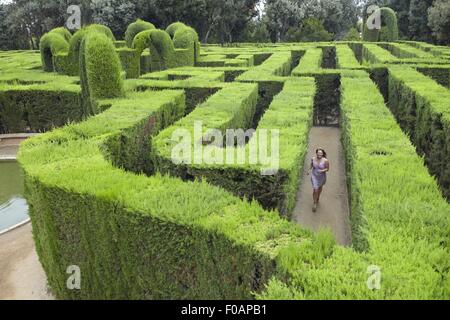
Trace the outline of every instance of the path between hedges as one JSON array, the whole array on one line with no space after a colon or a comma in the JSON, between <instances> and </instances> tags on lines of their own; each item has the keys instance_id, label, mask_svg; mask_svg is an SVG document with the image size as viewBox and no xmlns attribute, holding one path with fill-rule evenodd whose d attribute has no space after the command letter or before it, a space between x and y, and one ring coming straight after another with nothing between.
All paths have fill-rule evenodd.
<instances>
[{"instance_id":1,"label":"path between hedges","mask_svg":"<svg viewBox=\"0 0 450 320\"><path fill-rule=\"evenodd\" d=\"M351 235L348 221L349 215L344 156L340 140L340 128L313 127L310 134L308 154L305 161L304 175L299 187L297 203L293 213L293 220L306 227L316 231L321 227L327 227L331 228L338 243L346 246L351 245ZM0 299L53 299L47 288L46 277L36 253L32 233L32 227L29 223L21 227L0 236ZM328 174L327 182L317 213L312 213L312 190L309 176L304 177L315 149L320 146L326 150L331 164L331 170Z\"/></svg>"},{"instance_id":2,"label":"path between hedges","mask_svg":"<svg viewBox=\"0 0 450 320\"><path fill-rule=\"evenodd\" d=\"M316 231L323 227L331 228L337 242L341 245L347 246L351 245L351 234L349 220L349 211L344 154L340 140L341 133L339 128L329 127L313 127L310 132L308 153L305 160L304 169L297 196L297 201L296 206L293 212L293 220L303 226ZM314 156L316 148L321 147L325 149L332 168L327 175L327 181L316 213L312 212L313 201L312 198L312 188L310 178L306 173L310 165L310 159Z\"/></svg>"},{"instance_id":3,"label":"path between hedges","mask_svg":"<svg viewBox=\"0 0 450 320\"><path fill-rule=\"evenodd\" d=\"M31 222L25 225L0 236L0 300L6 299L11 300L48 300L53 299L52 295L48 292L46 277L37 255L32 235L32 229Z\"/></svg>"}]
</instances>

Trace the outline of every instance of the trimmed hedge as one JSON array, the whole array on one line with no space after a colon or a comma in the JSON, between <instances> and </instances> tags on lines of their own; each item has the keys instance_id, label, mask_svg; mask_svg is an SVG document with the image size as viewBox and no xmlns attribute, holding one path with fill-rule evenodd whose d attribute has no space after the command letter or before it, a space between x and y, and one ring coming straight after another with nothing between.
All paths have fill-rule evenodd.
<instances>
[{"instance_id":1,"label":"trimmed hedge","mask_svg":"<svg viewBox=\"0 0 450 320\"><path fill-rule=\"evenodd\" d=\"M185 80L175 80L171 81L139 79L140 80L128 80L126 83L126 89L135 91L158 90L172 89L177 90L182 90L185 92L186 100L186 114L188 114L194 110L198 105L204 102L212 95L224 87L224 83L217 82L213 82L210 80L196 80L190 78Z\"/></svg>"},{"instance_id":2,"label":"trimmed hedge","mask_svg":"<svg viewBox=\"0 0 450 320\"><path fill-rule=\"evenodd\" d=\"M67 29L63 28L56 28L47 33L41 37L39 45L40 49L42 65L44 71L49 72L55 71L57 62L53 60L56 55L67 55L69 48L69 42L71 38L71 34Z\"/></svg>"},{"instance_id":3,"label":"trimmed hedge","mask_svg":"<svg viewBox=\"0 0 450 320\"><path fill-rule=\"evenodd\" d=\"M76 32L71 39L69 43L69 53L66 59L65 68L60 68L66 71L63 73L75 76L80 74L80 69L79 65L80 57L80 49L81 43L84 37L91 32L94 32L103 34L113 41L115 41L115 38L111 30L107 27L102 25L97 24L93 24L88 26L84 27Z\"/></svg>"},{"instance_id":4,"label":"trimmed hedge","mask_svg":"<svg viewBox=\"0 0 450 320\"><path fill-rule=\"evenodd\" d=\"M344 45L337 45L336 48L336 58L337 68L342 69L361 69L365 68L359 62L354 52L350 47L351 46L347 45L343 44Z\"/></svg>"},{"instance_id":5,"label":"trimmed hedge","mask_svg":"<svg viewBox=\"0 0 450 320\"><path fill-rule=\"evenodd\" d=\"M133 41L132 47L137 50L139 56L146 48L150 48L151 64L151 71L158 71L183 66L194 66L200 54L200 48L197 33L191 28L181 23L177 23L168 27L168 29L173 35L173 40L169 33L165 31L157 29L143 31L137 34Z\"/></svg>"},{"instance_id":6,"label":"trimmed hedge","mask_svg":"<svg viewBox=\"0 0 450 320\"><path fill-rule=\"evenodd\" d=\"M134 79L138 78L141 74L141 59L139 54L136 50L128 48L121 48L116 50L116 51L119 56L122 68L125 71L127 79Z\"/></svg>"},{"instance_id":7,"label":"trimmed hedge","mask_svg":"<svg viewBox=\"0 0 450 320\"><path fill-rule=\"evenodd\" d=\"M148 30L156 29L154 25L152 23L144 21L140 19L137 19L137 20L129 25L125 33L125 39L126 45L130 48L132 48L133 42L134 39L137 34L143 31Z\"/></svg>"},{"instance_id":8,"label":"trimmed hedge","mask_svg":"<svg viewBox=\"0 0 450 320\"><path fill-rule=\"evenodd\" d=\"M200 47L199 38L197 32L192 28L180 22L176 22L168 26L166 30L169 34L173 40L174 46L175 48L188 50L189 51L188 55L190 59L192 54L194 60L194 65L198 60L200 56Z\"/></svg>"},{"instance_id":9,"label":"trimmed hedge","mask_svg":"<svg viewBox=\"0 0 450 320\"><path fill-rule=\"evenodd\" d=\"M388 63L392 63L397 62L398 58L391 54L388 50L384 49L379 46L375 44L364 44L363 47L362 51L363 63L366 62L366 63L375 64Z\"/></svg>"},{"instance_id":10,"label":"trimmed hedge","mask_svg":"<svg viewBox=\"0 0 450 320\"><path fill-rule=\"evenodd\" d=\"M395 11L388 7L383 7L379 9L381 17L382 23L382 27L380 30L378 29L369 30L367 26L366 20L364 20L363 25L363 37L364 41L374 42L383 41L393 42L398 40L399 36L399 33L397 17Z\"/></svg>"},{"instance_id":11,"label":"trimmed hedge","mask_svg":"<svg viewBox=\"0 0 450 320\"><path fill-rule=\"evenodd\" d=\"M436 176L442 189L444 195L450 200L450 164L447 162L450 157L450 111L449 107L450 93L448 89L442 87L435 82L419 72L409 68L389 67L389 104L390 108L397 118L402 128L406 131L417 148L418 153L425 156L427 165L431 173Z\"/></svg>"},{"instance_id":12,"label":"trimmed hedge","mask_svg":"<svg viewBox=\"0 0 450 320\"><path fill-rule=\"evenodd\" d=\"M232 164L218 164L208 165L204 163L196 164L193 158L180 159L183 165L175 165L172 161L172 149L177 141L173 141L173 134L177 129L182 129L194 135L194 122L202 121L205 131L210 128L222 129L225 137L225 129L251 129L252 119L256 109L255 89L254 85L248 85L230 86L220 91L188 116L162 132L155 140L156 166L160 172L174 175L186 179L198 178L205 179L210 183L217 185L241 197L257 199L267 209L277 208L283 216L289 216L294 205L298 181L299 169L306 153L307 139L311 123L311 119L315 90L314 79L294 79L286 82L282 91L274 100L260 122L258 128L280 129L280 171L274 176L262 176L261 171L264 166L261 162L256 165L250 164L246 158L246 165ZM254 142L251 138L246 146L237 147L233 154L240 151L250 154L249 146ZM211 154L221 154L225 160L226 150L218 146L212 148ZM189 146L193 157L197 141L193 141ZM253 97L250 104L248 99L249 95ZM254 133L258 137L259 129ZM243 101L237 105L236 101Z\"/></svg>"},{"instance_id":13,"label":"trimmed hedge","mask_svg":"<svg viewBox=\"0 0 450 320\"><path fill-rule=\"evenodd\" d=\"M290 243L297 243L312 235L281 219L274 213L264 212L258 205L239 200L224 191L202 182L186 182L161 176L147 177L126 172L113 166L105 157L120 165L122 158L126 163L140 153L137 149L145 146L146 138L155 134L183 114L183 93L166 91L135 94L124 100L102 101L112 105L106 112L78 125L72 125L34 139L27 140L18 157L25 169L26 191L37 249L54 294L61 299L247 299L252 297L252 292L259 292L270 277L276 272L275 257ZM67 290L65 269L74 263L83 270L81 290ZM141 171L140 163L136 163L131 170ZM48 161L48 152L52 152L52 160Z\"/></svg>"},{"instance_id":14,"label":"trimmed hedge","mask_svg":"<svg viewBox=\"0 0 450 320\"><path fill-rule=\"evenodd\" d=\"M86 35L81 45L80 60L80 67L82 69L81 83L83 91L88 93L91 98L96 99L120 97L124 95L123 80L121 73L120 60L114 49L114 45L112 41L103 34L93 32Z\"/></svg>"},{"instance_id":15,"label":"trimmed hedge","mask_svg":"<svg viewBox=\"0 0 450 320\"><path fill-rule=\"evenodd\" d=\"M336 44L337 70L322 69L329 65L317 54L332 43L219 47L205 47L206 57L222 54L224 64L257 63L256 67L177 68L122 81L126 96L98 100L89 84L86 53L92 53L92 61L99 61L104 56L100 48L89 50L90 34L82 42L82 94L78 79L39 71L39 53L0 52L0 119L27 126L30 121L21 106L29 105L35 93L33 121L45 130L104 111L80 124L72 124L26 141L18 155L26 175L26 196L29 201L38 254L48 276L49 283L58 298L89 299L242 299L259 298L310 299L448 299L450 290L449 239L449 207L420 157L387 108L379 91L388 96L388 84L399 89L405 106L414 98L416 105L423 106L423 116L442 113L441 120L446 117L447 89L406 66L446 70L445 59L424 61L424 57L385 59L376 49L370 50L382 64L371 63L358 69L356 62L367 44L350 42ZM314 105L336 106L341 98L341 119L352 211L353 249L336 246L330 233L312 234L279 217L288 217L295 201ZM275 176L261 176L262 165L222 166L174 165L171 161L171 133L176 128L191 129L195 119L203 120L207 127L234 128L280 129L280 169ZM124 76L119 64L118 52L127 51L101 36L102 48L115 57L113 65L99 64L102 70L118 79ZM66 290L67 265L80 265L82 272L82 291ZM380 266L382 274L381 290L372 291L366 287L369 265ZM263 202L264 207L277 209L272 212L264 211L260 203L237 198L233 194ZM448 138L438 129L442 122L433 123L434 136ZM304 70L289 78L290 70L303 63ZM174 53L187 57L190 51L174 46ZM140 59L149 59L151 53L146 49ZM428 51L444 53L445 49L434 47ZM160 175L169 172L183 179ZM239 83L225 83L224 79L234 79ZM1 114L5 101L8 106L6 113ZM347 45L356 53L352 56ZM217 145L213 150L223 152Z\"/></svg>"},{"instance_id":16,"label":"trimmed hedge","mask_svg":"<svg viewBox=\"0 0 450 320\"><path fill-rule=\"evenodd\" d=\"M435 56L430 53L417 48L412 47L404 44L398 43L380 43L379 45L390 51L392 54L399 58L418 58L435 60Z\"/></svg>"},{"instance_id":17,"label":"trimmed hedge","mask_svg":"<svg viewBox=\"0 0 450 320\"><path fill-rule=\"evenodd\" d=\"M236 80L239 81L248 81L279 80L279 77L287 76L290 73L292 64L292 54L289 52L275 52L261 64L251 69L239 76Z\"/></svg>"},{"instance_id":18,"label":"trimmed hedge","mask_svg":"<svg viewBox=\"0 0 450 320\"><path fill-rule=\"evenodd\" d=\"M292 76L298 76L302 74L309 74L312 72L318 71L322 69L323 54L323 50L320 48L312 48L308 49L301 59L298 66L292 71Z\"/></svg>"},{"instance_id":19,"label":"trimmed hedge","mask_svg":"<svg viewBox=\"0 0 450 320\"><path fill-rule=\"evenodd\" d=\"M0 134L8 133L29 132L42 132L63 126L73 121L77 122L83 119L86 115L83 110L82 103L82 99L79 90L72 90L68 89L58 90L54 90L57 88L47 88L36 86L33 88L13 88L0 90Z\"/></svg>"},{"instance_id":20,"label":"trimmed hedge","mask_svg":"<svg viewBox=\"0 0 450 320\"><path fill-rule=\"evenodd\" d=\"M285 277L273 277L264 293L257 297L261 299L448 299L450 290L449 249L449 206L441 196L435 181L429 175L423 163L387 108L375 85L363 70L342 74L342 129L351 199L353 245L360 253L349 248L337 247L330 250L325 244L322 250L324 258L316 258L312 253L308 259L300 255L301 248L293 246L281 256L278 264L280 269L285 271ZM368 275L367 270L370 265L377 265L381 270L381 290L368 290L367 285Z\"/></svg>"},{"instance_id":21,"label":"trimmed hedge","mask_svg":"<svg viewBox=\"0 0 450 320\"><path fill-rule=\"evenodd\" d=\"M437 82L441 85L450 89L450 65L448 66L436 66L422 65L418 65L414 67L420 72L431 78Z\"/></svg>"}]
</instances>

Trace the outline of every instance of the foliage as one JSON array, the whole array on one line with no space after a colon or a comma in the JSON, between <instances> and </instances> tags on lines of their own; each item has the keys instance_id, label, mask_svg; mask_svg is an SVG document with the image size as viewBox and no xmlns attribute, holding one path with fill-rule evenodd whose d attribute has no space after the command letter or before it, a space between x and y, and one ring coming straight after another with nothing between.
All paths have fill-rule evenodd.
<instances>
[{"instance_id":1,"label":"foliage","mask_svg":"<svg viewBox=\"0 0 450 320\"><path fill-rule=\"evenodd\" d=\"M333 35L327 31L325 29L322 23L318 20L314 18L309 18L305 20L300 28L291 28L288 30L286 38L287 42L311 42L330 41L333 37Z\"/></svg>"},{"instance_id":2,"label":"foliage","mask_svg":"<svg viewBox=\"0 0 450 320\"><path fill-rule=\"evenodd\" d=\"M71 38L71 34L66 29L62 28L57 28L46 34L41 38L39 47L40 47L41 58L42 62L43 70L49 72L55 71L55 63L53 57L59 54L68 54L69 48L69 42Z\"/></svg>"},{"instance_id":3,"label":"foliage","mask_svg":"<svg viewBox=\"0 0 450 320\"><path fill-rule=\"evenodd\" d=\"M447 199L450 199L450 166L446 160L450 157L446 138L450 132L450 113L448 109L448 103L450 96L447 89L442 87L432 80L417 71L403 67L401 68L391 68L389 80L389 105L401 126L408 133L417 149L419 154L425 155L427 164L432 174L436 176Z\"/></svg>"},{"instance_id":4,"label":"foliage","mask_svg":"<svg viewBox=\"0 0 450 320\"><path fill-rule=\"evenodd\" d=\"M433 5L433 0L410 0L409 19L409 34L411 40L420 41L432 41L430 28L428 25L428 9Z\"/></svg>"},{"instance_id":5,"label":"foliage","mask_svg":"<svg viewBox=\"0 0 450 320\"><path fill-rule=\"evenodd\" d=\"M242 42L257 43L265 43L270 42L270 34L264 21L259 20L257 21L250 21L247 25L246 29L245 29L243 38L241 40Z\"/></svg>"},{"instance_id":6,"label":"foliage","mask_svg":"<svg viewBox=\"0 0 450 320\"><path fill-rule=\"evenodd\" d=\"M155 26L151 23L139 19L129 25L125 33L125 37L126 45L131 48L135 36L139 33L143 31L148 30L155 29Z\"/></svg>"},{"instance_id":7,"label":"foliage","mask_svg":"<svg viewBox=\"0 0 450 320\"><path fill-rule=\"evenodd\" d=\"M363 40L361 38L360 32L355 28L351 28L343 40L346 41L359 41Z\"/></svg>"},{"instance_id":8,"label":"foliage","mask_svg":"<svg viewBox=\"0 0 450 320\"><path fill-rule=\"evenodd\" d=\"M365 21L364 26L363 39L366 41L376 42L379 41L393 42L398 40L398 24L396 14L391 8L387 7L383 7L379 9L379 13L381 17L381 23L382 21L381 29L375 29L371 30L370 31Z\"/></svg>"},{"instance_id":9,"label":"foliage","mask_svg":"<svg viewBox=\"0 0 450 320\"><path fill-rule=\"evenodd\" d=\"M121 65L113 43L110 38L100 32L91 31L86 34L82 41L80 49L80 68L82 68L81 75L81 80L82 90L88 93L88 96L92 99L114 98L123 96L124 92L123 85L123 80L121 72Z\"/></svg>"},{"instance_id":10,"label":"foliage","mask_svg":"<svg viewBox=\"0 0 450 320\"><path fill-rule=\"evenodd\" d=\"M342 38L349 29L357 23L358 8L356 4L353 0L321 0L323 1L311 0L302 1L296 0L268 0L266 6L266 18L269 30L272 34L272 40L277 41L285 41L289 31L291 29L290 35L292 39L297 37L293 34L298 33L297 27L303 24L303 21L308 18L321 20L329 33L335 34L338 38Z\"/></svg>"},{"instance_id":11,"label":"foliage","mask_svg":"<svg viewBox=\"0 0 450 320\"><path fill-rule=\"evenodd\" d=\"M126 28L131 22L135 20L138 14L138 8L136 5L136 1L126 0L92 0L90 3L90 7L92 11L93 23L102 24L108 26L116 37L122 37Z\"/></svg>"},{"instance_id":12,"label":"foliage","mask_svg":"<svg viewBox=\"0 0 450 320\"><path fill-rule=\"evenodd\" d=\"M450 2L443 0L437 0L433 2L433 6L428 9L428 26L433 30L433 35L439 43L450 45Z\"/></svg>"},{"instance_id":13,"label":"foliage","mask_svg":"<svg viewBox=\"0 0 450 320\"><path fill-rule=\"evenodd\" d=\"M449 49L418 42L332 42L217 46L204 46L195 66L195 33L188 27L177 23L164 30L146 30L134 37L134 49L115 42L107 28L93 28L70 38L73 48L78 41L80 78L42 71L39 51L0 52L0 131L50 131L26 141L20 149L19 160L25 171L26 191L38 255L46 272L49 284L57 298L76 299L309 299L448 299L450 281L449 248L449 206L442 194L448 187L448 90L434 80L449 84ZM330 231L310 232L285 219L291 215L302 170L314 110L339 106L351 212L352 247L337 246ZM171 134L178 129L193 130L192 122L200 118L205 128L219 128L221 136L229 128L280 129L280 167L274 176L261 176L262 163L237 165L172 163L171 147L178 141ZM76 263L83 271L82 290L67 290L66 267ZM125 73L136 72L137 53L150 61L151 68L164 69L123 81ZM378 265L382 271L381 290L369 290L366 285L369 265ZM232 146L232 152L249 148L255 140L253 135L245 144ZM222 145L204 144L207 150L223 154ZM64 54L54 55L55 66L60 66ZM187 146L195 146L197 141L188 141ZM63 39L60 31L51 32Z\"/></svg>"}]
</instances>

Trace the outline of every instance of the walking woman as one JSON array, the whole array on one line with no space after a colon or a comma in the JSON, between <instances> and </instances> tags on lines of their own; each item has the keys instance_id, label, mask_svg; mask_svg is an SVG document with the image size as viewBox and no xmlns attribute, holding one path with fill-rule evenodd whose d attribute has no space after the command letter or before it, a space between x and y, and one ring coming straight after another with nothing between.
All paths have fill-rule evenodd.
<instances>
[{"instance_id":1,"label":"walking woman","mask_svg":"<svg viewBox=\"0 0 450 320\"><path fill-rule=\"evenodd\" d=\"M317 208L323 188L326 182L326 174L330 169L330 165L325 150L321 148L316 150L316 156L312 158L311 162L311 166L308 172L308 175L311 174L311 180L313 188L313 197L314 203L312 211L316 212Z\"/></svg>"}]
</instances>

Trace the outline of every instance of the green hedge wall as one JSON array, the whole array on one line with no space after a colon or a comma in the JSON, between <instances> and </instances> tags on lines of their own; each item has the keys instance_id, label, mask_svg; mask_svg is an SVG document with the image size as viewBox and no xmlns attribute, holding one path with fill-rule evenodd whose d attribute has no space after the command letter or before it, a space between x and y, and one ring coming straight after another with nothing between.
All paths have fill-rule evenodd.
<instances>
[{"instance_id":1,"label":"green hedge wall","mask_svg":"<svg viewBox=\"0 0 450 320\"><path fill-rule=\"evenodd\" d=\"M349 45L343 44L336 46L336 56L337 62L336 60L337 68L340 69L362 69L364 68L360 63L357 58L354 52Z\"/></svg>"},{"instance_id":2,"label":"green hedge wall","mask_svg":"<svg viewBox=\"0 0 450 320\"><path fill-rule=\"evenodd\" d=\"M421 158L417 155L407 136L403 133L385 104L377 88L365 71L342 72L341 80L342 102L342 131L351 200L353 246L359 251L339 246L327 251L327 237L322 238L321 259L312 255L300 255L306 251L293 245L278 260L279 269L284 269L288 279L278 276L271 279L264 293L257 297L261 299L448 299L450 290L449 253L449 226L450 218L448 205L439 192L437 184L428 173ZM377 265L381 271L381 290L367 289L368 269L370 265Z\"/></svg>"},{"instance_id":3,"label":"green hedge wall","mask_svg":"<svg viewBox=\"0 0 450 320\"><path fill-rule=\"evenodd\" d=\"M422 65L421 67L420 65L415 67L418 71L422 73L431 78L443 86L449 88L450 90L450 66L426 66Z\"/></svg>"},{"instance_id":4,"label":"green hedge wall","mask_svg":"<svg viewBox=\"0 0 450 320\"><path fill-rule=\"evenodd\" d=\"M390 8L386 7L380 8L381 12L382 21L385 25L386 26L385 33L381 32L380 35L380 41L386 41L393 42L398 40L399 36L398 24L397 17L395 11Z\"/></svg>"},{"instance_id":5,"label":"green hedge wall","mask_svg":"<svg viewBox=\"0 0 450 320\"><path fill-rule=\"evenodd\" d=\"M47 72L52 72L56 70L57 61L54 61L54 57L57 55L67 55L69 48L69 42L71 38L71 34L67 29L61 28L56 28L47 33L41 37L39 45L43 70Z\"/></svg>"},{"instance_id":6,"label":"green hedge wall","mask_svg":"<svg viewBox=\"0 0 450 320\"><path fill-rule=\"evenodd\" d=\"M37 250L54 294L61 299L252 299L252 292L259 292L276 270L275 258L288 243L295 243L312 236L272 213L264 212L257 204L239 200L224 191L202 182L185 182L167 177L136 175L114 167L107 159L118 165L135 159L147 136L155 135L159 129L167 126L183 114L183 95L180 91L134 93L125 99L99 102L112 105L107 111L80 124L66 127L27 141L19 154L19 159L26 172L26 196L29 204ZM75 264L82 270L81 290L68 290L66 268ZM142 171L141 162L136 161L131 171ZM52 161L48 161L48 151L52 151ZM134 137L138 132L143 139Z\"/></svg>"},{"instance_id":7,"label":"green hedge wall","mask_svg":"<svg viewBox=\"0 0 450 320\"><path fill-rule=\"evenodd\" d=\"M137 34L143 31L148 30L156 29L154 25L152 23L144 21L140 19L137 19L137 20L129 25L125 33L125 39L126 45L130 48L132 48L133 42L134 39Z\"/></svg>"},{"instance_id":8,"label":"green hedge wall","mask_svg":"<svg viewBox=\"0 0 450 320\"><path fill-rule=\"evenodd\" d=\"M419 72L409 68L389 67L389 105L392 111L396 116L401 126L410 136L420 155L425 155L427 165L431 173L436 176L445 196L450 200L450 164L447 162L450 157L450 112L449 107L450 95L449 90L439 85L434 81Z\"/></svg>"},{"instance_id":9,"label":"green hedge wall","mask_svg":"<svg viewBox=\"0 0 450 320\"><path fill-rule=\"evenodd\" d=\"M268 81L278 80L282 77L289 75L292 65L292 54L289 52L275 52L261 64L245 72L235 79L238 81L261 81L270 80Z\"/></svg>"},{"instance_id":10,"label":"green hedge wall","mask_svg":"<svg viewBox=\"0 0 450 320\"><path fill-rule=\"evenodd\" d=\"M90 32L83 39L80 49L80 58L81 80L82 90L93 99L111 98L124 96L123 80L121 72L121 65L113 43L108 37L100 33L94 32Z\"/></svg>"},{"instance_id":11,"label":"green hedge wall","mask_svg":"<svg viewBox=\"0 0 450 320\"><path fill-rule=\"evenodd\" d=\"M299 80L293 79L286 82L282 91L275 98L259 123L259 128L280 129L280 170L276 175L268 176L261 175L261 169L265 166L260 163L256 165L249 164L247 159L245 165L217 164L213 165L201 164L194 164L194 158L190 158L190 163L175 165L172 161L171 151L176 141L172 141L174 131L178 129L185 129L193 134L194 122L201 120L205 131L209 128L219 128L223 130L225 135L225 129L241 128L245 130L252 127L252 119L256 111L256 101L254 85L235 85L224 88L188 116L162 132L154 141L155 146L156 166L161 173L168 173L185 179L199 178L230 191L239 196L257 200L265 209L278 209L282 215L289 216L294 205L299 176L299 169L306 153L307 138L310 127L315 91L314 79L306 78ZM252 142L251 138L247 145L233 150L233 154L243 150L249 155L249 146ZM221 147L215 147L211 153L220 154L225 158L226 151ZM248 106L248 94L252 96L252 103ZM190 145L190 149L194 151L195 145ZM242 101L238 106L235 101ZM258 129L254 135L259 134Z\"/></svg>"},{"instance_id":12,"label":"green hedge wall","mask_svg":"<svg viewBox=\"0 0 450 320\"><path fill-rule=\"evenodd\" d=\"M50 130L54 128L63 126L70 122L82 120L86 115L83 109L81 96L79 90L68 90L68 89L57 91L53 89L37 88L23 88L0 90L0 133L35 132L41 132Z\"/></svg>"},{"instance_id":13,"label":"green hedge wall","mask_svg":"<svg viewBox=\"0 0 450 320\"><path fill-rule=\"evenodd\" d=\"M81 43L84 37L91 32L95 32L103 34L113 41L115 41L115 38L111 30L107 27L102 25L97 24L93 24L88 26L84 27L76 32L72 37L69 43L69 53L67 58L69 62L67 63L70 69L67 69L65 74L71 75L73 76L80 75L80 69L79 65L80 57L80 49Z\"/></svg>"},{"instance_id":14,"label":"green hedge wall","mask_svg":"<svg viewBox=\"0 0 450 320\"><path fill-rule=\"evenodd\" d=\"M364 44L363 47L362 52L363 62L373 64L390 63L394 62L398 60L398 58L396 57L387 50L382 48L379 46L375 44Z\"/></svg>"},{"instance_id":15,"label":"green hedge wall","mask_svg":"<svg viewBox=\"0 0 450 320\"><path fill-rule=\"evenodd\" d=\"M380 30L378 29L369 30L367 26L366 20L364 20L363 25L363 37L364 41L375 42L381 41L394 42L398 40L399 36L398 22L397 17L395 11L388 7L381 7L379 13L381 16L382 27Z\"/></svg>"},{"instance_id":16,"label":"green hedge wall","mask_svg":"<svg viewBox=\"0 0 450 320\"><path fill-rule=\"evenodd\" d=\"M157 29L146 30L139 33L134 37L132 47L137 50L140 56L146 47L150 49L151 63L151 71L158 71L183 66L194 66L200 54L200 47L197 33L191 28L181 23L176 23L168 27L169 32Z\"/></svg>"},{"instance_id":17,"label":"green hedge wall","mask_svg":"<svg viewBox=\"0 0 450 320\"><path fill-rule=\"evenodd\" d=\"M136 50L128 48L122 48L115 50L119 56L122 68L125 71L127 79L139 78L141 74L141 59L139 54Z\"/></svg>"}]
</instances>

